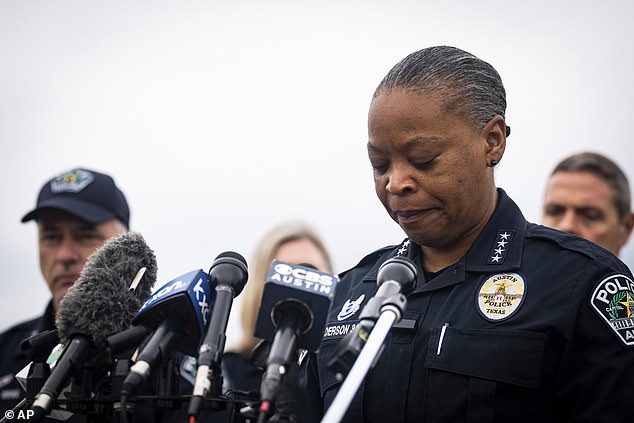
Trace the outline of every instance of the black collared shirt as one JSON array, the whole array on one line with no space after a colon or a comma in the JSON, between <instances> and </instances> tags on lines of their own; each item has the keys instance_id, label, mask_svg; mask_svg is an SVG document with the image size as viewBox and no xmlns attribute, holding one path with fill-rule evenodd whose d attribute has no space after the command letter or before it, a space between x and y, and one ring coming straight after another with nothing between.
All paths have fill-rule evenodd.
<instances>
[{"instance_id":1,"label":"black collared shirt","mask_svg":"<svg viewBox=\"0 0 634 423\"><path fill-rule=\"evenodd\" d=\"M22 352L21 347L22 341L41 332L48 330L55 329L54 314L52 300L48 305L43 315L31 320L15 325L4 332L0 334L0 416L3 416L5 411L13 408L25 395L25 393L18 383L14 376L30 362Z\"/></svg>"},{"instance_id":2,"label":"black collared shirt","mask_svg":"<svg viewBox=\"0 0 634 423\"><path fill-rule=\"evenodd\" d=\"M408 297L407 308L399 325L391 330L379 360L370 371L343 421L394 422L624 422L632 419L630 403L634 397L634 286L630 269L609 252L584 239L527 222L514 202L500 188L498 205L487 225L465 256L427 282L421 267L421 248L407 239L399 246L381 249L365 257L357 266L341 275L320 350L303 364L301 403L298 408L302 422L318 420L334 399L341 384L327 365L337 344L354 326L363 307L376 291L377 270L384 261L396 255L405 255L413 259L419 268L417 285Z\"/></svg>"}]
</instances>

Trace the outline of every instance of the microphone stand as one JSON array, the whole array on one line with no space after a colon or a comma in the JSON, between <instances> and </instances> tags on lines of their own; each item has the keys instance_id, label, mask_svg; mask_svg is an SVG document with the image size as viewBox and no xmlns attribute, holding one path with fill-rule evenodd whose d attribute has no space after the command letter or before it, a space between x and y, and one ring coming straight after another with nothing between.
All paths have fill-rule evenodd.
<instances>
[{"instance_id":1,"label":"microphone stand","mask_svg":"<svg viewBox=\"0 0 634 423\"><path fill-rule=\"evenodd\" d=\"M297 395L297 391L299 376L299 364L296 356L291 361L286 364L286 371L280 385L275 402L275 412L268 420L269 423L296 423L298 420L296 415Z\"/></svg>"},{"instance_id":2,"label":"microphone stand","mask_svg":"<svg viewBox=\"0 0 634 423\"><path fill-rule=\"evenodd\" d=\"M293 391L297 389L299 366L297 360L297 343L299 335L310 322L310 317L302 306L292 303L281 307L278 313L282 316L276 329L267 360L266 372L263 376L260 391L260 406L257 423L263 423L269 420L268 415L272 407L277 408L272 422L292 422L296 421L295 411L296 399Z\"/></svg>"},{"instance_id":3,"label":"microphone stand","mask_svg":"<svg viewBox=\"0 0 634 423\"><path fill-rule=\"evenodd\" d=\"M370 368L380 355L382 351L383 344L393 325L400 320L402 314L405 309L407 302L406 297L400 293L387 297L382 301L378 318L359 355L331 405L321 421L321 423L339 423L348 409L353 398L367 374ZM372 319L374 315L367 318Z\"/></svg>"}]
</instances>

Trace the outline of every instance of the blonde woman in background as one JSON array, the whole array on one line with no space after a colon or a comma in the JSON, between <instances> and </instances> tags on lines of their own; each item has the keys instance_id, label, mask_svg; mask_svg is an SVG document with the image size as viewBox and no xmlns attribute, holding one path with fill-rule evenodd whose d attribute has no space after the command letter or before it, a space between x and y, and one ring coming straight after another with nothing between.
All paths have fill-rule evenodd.
<instances>
[{"instance_id":1,"label":"blonde woman in background","mask_svg":"<svg viewBox=\"0 0 634 423\"><path fill-rule=\"evenodd\" d=\"M315 230L307 223L300 221L290 221L279 224L268 231L261 239L257 245L249 265L249 279L242 294L241 317L242 336L236 345L232 347L230 352L226 352L223 357L223 375L225 379L225 383L235 390L248 391L259 391L263 371L249 361L253 349L260 340L253 335L263 291L264 282L272 261L275 259L295 264L309 264L321 271L333 274L333 267L328 253L323 242Z\"/></svg>"}]
</instances>

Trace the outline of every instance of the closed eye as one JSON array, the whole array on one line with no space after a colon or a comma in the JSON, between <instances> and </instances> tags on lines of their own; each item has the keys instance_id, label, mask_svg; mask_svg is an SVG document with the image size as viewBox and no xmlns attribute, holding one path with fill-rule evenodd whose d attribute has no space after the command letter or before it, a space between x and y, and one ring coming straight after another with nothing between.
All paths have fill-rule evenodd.
<instances>
[{"instance_id":1,"label":"closed eye","mask_svg":"<svg viewBox=\"0 0 634 423\"><path fill-rule=\"evenodd\" d=\"M431 159L433 160L426 161L422 161L414 162L413 160L412 165L417 169L422 170L426 170L433 166L434 162L435 164L435 159Z\"/></svg>"},{"instance_id":2,"label":"closed eye","mask_svg":"<svg viewBox=\"0 0 634 423\"><path fill-rule=\"evenodd\" d=\"M371 160L371 166L375 174L377 174L382 175L386 173L389 168L389 162L385 161L376 162Z\"/></svg>"}]
</instances>

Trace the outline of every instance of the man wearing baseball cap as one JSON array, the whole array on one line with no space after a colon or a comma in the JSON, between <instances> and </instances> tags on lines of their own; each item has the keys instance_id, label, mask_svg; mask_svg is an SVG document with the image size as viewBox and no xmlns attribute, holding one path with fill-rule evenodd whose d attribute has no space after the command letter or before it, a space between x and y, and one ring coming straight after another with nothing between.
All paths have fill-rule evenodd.
<instances>
[{"instance_id":1,"label":"man wearing baseball cap","mask_svg":"<svg viewBox=\"0 0 634 423\"><path fill-rule=\"evenodd\" d=\"M0 416L4 415L4 411L13 408L24 394L13 376L28 364L27 358L23 355L20 346L23 340L43 331L55 328L55 313L60 301L78 277L88 257L107 240L113 236L128 230L130 213L125 196L115 183L111 176L92 170L81 168L76 168L60 174L47 181L40 190L35 208L23 217L22 222L35 220L38 226L39 261L42 274L53 296L42 316L16 325L0 335Z\"/></svg>"}]
</instances>

